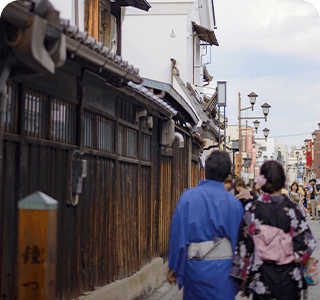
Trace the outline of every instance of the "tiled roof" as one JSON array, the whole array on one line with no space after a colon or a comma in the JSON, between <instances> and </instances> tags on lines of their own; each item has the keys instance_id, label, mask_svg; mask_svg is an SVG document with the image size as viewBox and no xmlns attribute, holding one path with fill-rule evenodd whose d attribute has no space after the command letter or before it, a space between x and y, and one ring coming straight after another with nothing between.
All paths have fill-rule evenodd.
<instances>
[{"instance_id":1,"label":"tiled roof","mask_svg":"<svg viewBox=\"0 0 320 300\"><path fill-rule=\"evenodd\" d=\"M139 69L135 68L130 64L126 61L123 60L121 56L115 54L107 47L102 43L98 41L94 38L89 36L87 32L81 31L80 32L79 27L71 25L69 21L70 20L60 19L61 26L63 27L63 31L67 37L67 50L75 56L79 56L84 59L96 65L106 71L110 71L128 80L137 83L143 82L139 75ZM92 51L87 51L90 49Z\"/></svg>"},{"instance_id":2,"label":"tiled roof","mask_svg":"<svg viewBox=\"0 0 320 300\"><path fill-rule=\"evenodd\" d=\"M147 97L154 102L159 105L166 109L170 114L174 116L177 115L178 111L176 110L170 105L166 102L161 99L155 95L142 85L140 84L134 84L133 82L129 81L127 85L136 90L140 93Z\"/></svg>"},{"instance_id":3,"label":"tiled roof","mask_svg":"<svg viewBox=\"0 0 320 300\"><path fill-rule=\"evenodd\" d=\"M201 120L201 126L197 126L201 128L204 127L208 127L208 129L213 137L218 137L219 133L218 129L211 119L208 118L208 117L203 110L202 106L194 96L185 85L179 75L173 75L184 92L192 104L196 112L197 113Z\"/></svg>"}]
</instances>

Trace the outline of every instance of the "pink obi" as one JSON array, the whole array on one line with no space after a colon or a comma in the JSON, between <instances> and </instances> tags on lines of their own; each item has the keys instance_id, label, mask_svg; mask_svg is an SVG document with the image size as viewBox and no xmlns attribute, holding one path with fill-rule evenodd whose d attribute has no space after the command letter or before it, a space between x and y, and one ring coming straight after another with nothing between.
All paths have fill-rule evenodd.
<instances>
[{"instance_id":1,"label":"pink obi","mask_svg":"<svg viewBox=\"0 0 320 300\"><path fill-rule=\"evenodd\" d=\"M257 250L257 255L260 260L269 260L277 262L277 264L281 265L288 264L295 260L293 253L293 242L290 233L285 233L282 229L275 227L267 225L260 225L259 228L260 232L253 236L254 244Z\"/></svg>"}]
</instances>

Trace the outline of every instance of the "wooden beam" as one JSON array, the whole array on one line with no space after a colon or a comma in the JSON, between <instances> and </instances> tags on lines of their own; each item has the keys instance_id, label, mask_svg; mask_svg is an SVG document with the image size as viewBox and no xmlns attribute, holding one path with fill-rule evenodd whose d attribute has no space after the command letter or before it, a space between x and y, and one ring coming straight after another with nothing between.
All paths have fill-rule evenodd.
<instances>
[{"instance_id":1,"label":"wooden beam","mask_svg":"<svg viewBox=\"0 0 320 300\"><path fill-rule=\"evenodd\" d=\"M87 31L89 36L93 37L99 40L99 33L100 5L100 0L85 0L85 31Z\"/></svg>"}]
</instances>

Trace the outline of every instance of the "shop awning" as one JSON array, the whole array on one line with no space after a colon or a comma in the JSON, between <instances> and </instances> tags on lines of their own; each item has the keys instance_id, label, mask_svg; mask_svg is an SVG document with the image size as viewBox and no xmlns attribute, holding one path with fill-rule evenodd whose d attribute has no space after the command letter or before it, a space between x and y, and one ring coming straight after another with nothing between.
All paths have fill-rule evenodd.
<instances>
[{"instance_id":1,"label":"shop awning","mask_svg":"<svg viewBox=\"0 0 320 300\"><path fill-rule=\"evenodd\" d=\"M200 39L201 40L206 42L211 45L219 46L219 44L217 40L213 30L208 29L202 26L197 24L194 22L192 22L193 31L195 31Z\"/></svg>"}]
</instances>

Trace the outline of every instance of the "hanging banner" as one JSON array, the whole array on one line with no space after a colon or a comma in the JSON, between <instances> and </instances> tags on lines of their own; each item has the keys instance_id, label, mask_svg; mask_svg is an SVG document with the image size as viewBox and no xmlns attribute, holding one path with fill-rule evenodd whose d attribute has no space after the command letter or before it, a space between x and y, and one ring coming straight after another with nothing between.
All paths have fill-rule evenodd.
<instances>
[{"instance_id":1,"label":"hanging banner","mask_svg":"<svg viewBox=\"0 0 320 300\"><path fill-rule=\"evenodd\" d=\"M311 168L312 164L312 142L310 138L309 143L306 150L306 154L307 166L310 166Z\"/></svg>"},{"instance_id":2,"label":"hanging banner","mask_svg":"<svg viewBox=\"0 0 320 300\"><path fill-rule=\"evenodd\" d=\"M258 149L254 148L252 150L252 165L255 166L256 164L256 150Z\"/></svg>"},{"instance_id":3,"label":"hanging banner","mask_svg":"<svg viewBox=\"0 0 320 300\"><path fill-rule=\"evenodd\" d=\"M255 167L255 178L257 178L260 174L259 175L260 169L259 167Z\"/></svg>"},{"instance_id":4,"label":"hanging banner","mask_svg":"<svg viewBox=\"0 0 320 300\"><path fill-rule=\"evenodd\" d=\"M253 129L251 128L247 128L247 151L245 152L251 153L252 151L252 143Z\"/></svg>"},{"instance_id":5,"label":"hanging banner","mask_svg":"<svg viewBox=\"0 0 320 300\"><path fill-rule=\"evenodd\" d=\"M252 148L252 157L251 166L250 173L253 174L254 172L254 168L256 164L256 148Z\"/></svg>"},{"instance_id":6,"label":"hanging banner","mask_svg":"<svg viewBox=\"0 0 320 300\"><path fill-rule=\"evenodd\" d=\"M247 152L247 133L246 129L242 129L241 132L241 152Z\"/></svg>"}]
</instances>

